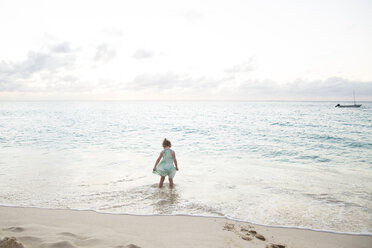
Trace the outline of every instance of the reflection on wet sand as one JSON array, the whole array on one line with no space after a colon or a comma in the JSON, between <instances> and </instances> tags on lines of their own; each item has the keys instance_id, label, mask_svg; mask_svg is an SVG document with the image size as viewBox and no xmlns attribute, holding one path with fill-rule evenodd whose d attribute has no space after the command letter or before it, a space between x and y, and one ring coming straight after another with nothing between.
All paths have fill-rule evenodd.
<instances>
[{"instance_id":1,"label":"reflection on wet sand","mask_svg":"<svg viewBox=\"0 0 372 248\"><path fill-rule=\"evenodd\" d=\"M153 195L153 203L154 211L155 213L164 214L172 214L175 209L176 211L180 198L180 196L176 185L172 188L167 187L167 185L164 187L156 190Z\"/></svg>"}]
</instances>

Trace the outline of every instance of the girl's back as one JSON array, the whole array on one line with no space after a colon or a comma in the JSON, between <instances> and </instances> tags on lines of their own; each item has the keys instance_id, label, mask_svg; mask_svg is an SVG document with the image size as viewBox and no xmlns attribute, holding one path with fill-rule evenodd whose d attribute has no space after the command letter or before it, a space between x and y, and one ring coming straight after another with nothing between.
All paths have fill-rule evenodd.
<instances>
[{"instance_id":1,"label":"girl's back","mask_svg":"<svg viewBox=\"0 0 372 248\"><path fill-rule=\"evenodd\" d=\"M171 149L164 149L163 155L163 159L165 163L169 164L173 164L173 160L172 151Z\"/></svg>"}]
</instances>

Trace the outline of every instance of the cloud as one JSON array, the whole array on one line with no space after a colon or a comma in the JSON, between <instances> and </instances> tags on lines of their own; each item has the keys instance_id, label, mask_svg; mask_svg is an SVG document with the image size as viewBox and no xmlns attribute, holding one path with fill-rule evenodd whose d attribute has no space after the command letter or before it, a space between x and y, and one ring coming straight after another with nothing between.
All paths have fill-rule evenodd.
<instances>
[{"instance_id":1,"label":"cloud","mask_svg":"<svg viewBox=\"0 0 372 248\"><path fill-rule=\"evenodd\" d=\"M372 81L367 82L355 81L339 77L331 77L325 80L315 80L311 81L299 79L288 85L288 91L292 90L294 92L305 97L334 97L332 96L341 97L352 98L352 91L355 90L359 96L372 96Z\"/></svg>"},{"instance_id":2,"label":"cloud","mask_svg":"<svg viewBox=\"0 0 372 248\"><path fill-rule=\"evenodd\" d=\"M154 56L154 52L143 49L138 49L133 55L132 57L136 59L145 59L150 58Z\"/></svg>"},{"instance_id":3,"label":"cloud","mask_svg":"<svg viewBox=\"0 0 372 248\"><path fill-rule=\"evenodd\" d=\"M133 81L126 85L126 87L136 90L149 89L158 89L162 90L179 88L186 89L184 88L193 89L207 88L211 89L217 87L222 81L206 78L204 77L194 78L188 75L180 75L173 73L168 73L150 74L144 73L146 74L141 74L136 76Z\"/></svg>"},{"instance_id":4,"label":"cloud","mask_svg":"<svg viewBox=\"0 0 372 248\"><path fill-rule=\"evenodd\" d=\"M111 36L117 37L121 37L123 36L123 32L117 29L111 28L105 28L101 31L105 34Z\"/></svg>"},{"instance_id":5,"label":"cloud","mask_svg":"<svg viewBox=\"0 0 372 248\"><path fill-rule=\"evenodd\" d=\"M52 48L52 51L58 53L67 53L71 52L70 43L66 42L61 42L63 43L60 43L56 45Z\"/></svg>"},{"instance_id":6,"label":"cloud","mask_svg":"<svg viewBox=\"0 0 372 248\"><path fill-rule=\"evenodd\" d=\"M48 70L55 70L61 67L67 66L72 62L64 56L60 56L48 53L38 52L28 52L26 60L19 62L4 62L4 61L0 63L0 69L1 81L8 81L3 78L11 78L15 77L20 78L26 78L32 75L37 72Z\"/></svg>"},{"instance_id":7,"label":"cloud","mask_svg":"<svg viewBox=\"0 0 372 248\"><path fill-rule=\"evenodd\" d=\"M106 63L110 61L115 58L116 58L117 54L116 50L108 44L107 43L103 43L97 47L96 52L94 58L95 61L100 61Z\"/></svg>"},{"instance_id":8,"label":"cloud","mask_svg":"<svg viewBox=\"0 0 372 248\"><path fill-rule=\"evenodd\" d=\"M239 64L230 68L225 70L226 73L232 73L230 74L241 73L254 71L255 67L254 69L253 63L251 58L249 61L241 64Z\"/></svg>"},{"instance_id":9,"label":"cloud","mask_svg":"<svg viewBox=\"0 0 372 248\"><path fill-rule=\"evenodd\" d=\"M135 78L132 85L134 89L144 89L148 88L167 89L174 88L176 84L180 84L180 81L183 85L182 79L177 75L173 73L167 73L165 74L141 74L135 77Z\"/></svg>"},{"instance_id":10,"label":"cloud","mask_svg":"<svg viewBox=\"0 0 372 248\"><path fill-rule=\"evenodd\" d=\"M287 84L280 84L271 80L247 80L242 82L238 87L231 89L227 89L230 95L234 95L237 97L245 99L284 99L282 100L289 99L298 100L302 99L317 100L347 99L352 100L353 89L358 97L361 99L372 98L372 81L366 82L348 80L348 79L337 77L331 77L324 80L307 80L299 79Z\"/></svg>"},{"instance_id":11,"label":"cloud","mask_svg":"<svg viewBox=\"0 0 372 248\"><path fill-rule=\"evenodd\" d=\"M0 61L0 91L36 91L45 89L55 81L57 80L64 81L69 78L70 82L72 77L67 77L75 67L76 54L71 49L68 43L63 42L50 47L45 51L33 51L29 52L23 61L10 62Z\"/></svg>"},{"instance_id":12,"label":"cloud","mask_svg":"<svg viewBox=\"0 0 372 248\"><path fill-rule=\"evenodd\" d=\"M80 50L74 49L69 42L60 42L51 45L41 51L30 51L22 61L0 61L0 92L24 93L29 92L41 95L56 92L61 93L74 94L75 99L80 93L83 95L92 92L104 92L108 95L113 94L119 95L124 92L128 94L137 96L141 99L154 99L158 93L169 94L182 99L247 100L326 100L339 99L352 100L352 93L355 89L357 100L372 100L372 81L360 81L337 77L332 77L322 80L312 80L298 79L285 84L272 80L241 80L234 74L251 71L252 67L251 61L234 66L225 71L226 73L220 78L214 78L202 76L197 77L187 74L178 74L173 72L163 73L141 73L135 76L133 80L125 82L118 78L96 78L88 81L80 78L88 73L84 70L92 67L88 65L82 70L85 74L79 74L81 66L77 64L81 58ZM96 62L107 62L116 56L116 51L105 43L98 46L96 51ZM89 57L85 63L96 63Z\"/></svg>"},{"instance_id":13,"label":"cloud","mask_svg":"<svg viewBox=\"0 0 372 248\"><path fill-rule=\"evenodd\" d=\"M184 9L180 11L180 15L186 18L186 19L195 20L203 18L203 13L198 10L194 9Z\"/></svg>"}]
</instances>

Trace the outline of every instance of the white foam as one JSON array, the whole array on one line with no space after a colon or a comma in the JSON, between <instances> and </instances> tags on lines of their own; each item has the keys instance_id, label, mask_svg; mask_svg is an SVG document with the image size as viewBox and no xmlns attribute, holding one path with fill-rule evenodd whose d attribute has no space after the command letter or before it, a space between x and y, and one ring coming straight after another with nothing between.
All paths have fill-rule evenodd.
<instances>
[{"instance_id":1,"label":"white foam","mask_svg":"<svg viewBox=\"0 0 372 248\"><path fill-rule=\"evenodd\" d=\"M312 228L295 226L275 225L269 225L252 222L226 216L212 216L204 215L182 214L143 214L121 213L112 213L100 211L92 209L65 209L55 208L33 207L20 206L10 205L0 205L0 207L23 208L27 208L53 210L59 210L64 211L62 210L75 211L85 211L94 212L99 214L116 215L139 216L139 217L144 216L181 216L188 217L213 218L230 220L259 226L273 228L281 228L292 229L305 230L330 233L339 234L353 235L360 236L372 236L372 233L364 232L356 233L358 232L343 232L321 229L316 229Z\"/></svg>"}]
</instances>

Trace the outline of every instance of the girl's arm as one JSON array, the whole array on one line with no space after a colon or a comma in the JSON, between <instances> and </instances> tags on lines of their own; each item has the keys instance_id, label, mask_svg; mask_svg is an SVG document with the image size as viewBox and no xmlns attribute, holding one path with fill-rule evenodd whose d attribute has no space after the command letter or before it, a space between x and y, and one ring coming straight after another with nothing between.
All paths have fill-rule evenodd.
<instances>
[{"instance_id":1,"label":"girl's arm","mask_svg":"<svg viewBox=\"0 0 372 248\"><path fill-rule=\"evenodd\" d=\"M172 151L172 155L175 166L177 171L179 170L178 167L178 166L175 153L176 152Z\"/></svg>"},{"instance_id":2,"label":"girl's arm","mask_svg":"<svg viewBox=\"0 0 372 248\"><path fill-rule=\"evenodd\" d=\"M153 169L154 172L155 170L163 155L163 151L162 151L159 156L158 159L157 159Z\"/></svg>"}]
</instances>

